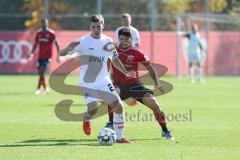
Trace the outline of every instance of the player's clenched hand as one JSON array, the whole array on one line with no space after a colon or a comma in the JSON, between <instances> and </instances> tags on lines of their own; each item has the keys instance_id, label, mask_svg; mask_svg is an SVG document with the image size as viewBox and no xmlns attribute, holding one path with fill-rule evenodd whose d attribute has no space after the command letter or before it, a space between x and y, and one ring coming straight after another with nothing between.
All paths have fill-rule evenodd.
<instances>
[{"instance_id":1,"label":"player's clenched hand","mask_svg":"<svg viewBox=\"0 0 240 160\"><path fill-rule=\"evenodd\" d=\"M136 72L133 70L129 71L126 73L126 75L127 77L132 78L136 78Z\"/></svg>"},{"instance_id":2,"label":"player's clenched hand","mask_svg":"<svg viewBox=\"0 0 240 160\"><path fill-rule=\"evenodd\" d=\"M154 86L156 87L154 88L158 89L161 94L165 94L166 93L165 90L162 85L158 84Z\"/></svg>"}]
</instances>

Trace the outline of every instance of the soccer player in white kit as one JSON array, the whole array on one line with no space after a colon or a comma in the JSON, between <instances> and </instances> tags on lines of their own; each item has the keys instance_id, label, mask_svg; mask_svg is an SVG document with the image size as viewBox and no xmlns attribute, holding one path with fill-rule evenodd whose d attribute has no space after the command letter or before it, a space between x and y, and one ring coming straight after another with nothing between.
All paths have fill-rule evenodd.
<instances>
[{"instance_id":1,"label":"soccer player in white kit","mask_svg":"<svg viewBox=\"0 0 240 160\"><path fill-rule=\"evenodd\" d=\"M123 136L124 120L123 107L119 96L115 90L112 83L109 73L108 74L107 61L110 59L115 66L123 73L130 77L135 77L135 72L128 72L118 58L117 52L111 38L101 33L104 26L104 18L100 15L93 15L90 19L90 27L91 33L88 34L82 37L77 42L72 42L66 47L60 51L60 55L63 56L77 52L81 53L80 54L80 63L85 63L88 65L80 65L80 86L83 90L85 100L88 108L85 114L83 125L83 129L86 135L91 135L90 118L95 114L98 102L103 102L110 106L114 111L114 129L116 133L117 138L117 142L122 143L131 143Z\"/></svg>"},{"instance_id":2,"label":"soccer player in white kit","mask_svg":"<svg viewBox=\"0 0 240 160\"><path fill-rule=\"evenodd\" d=\"M128 27L130 29L132 37L132 45L133 45L139 48L140 42L140 37L139 32L136 28L131 25L131 18L130 14L126 13L122 14L122 26L117 28L115 32L117 42L119 37L118 38L118 34L119 30L124 27Z\"/></svg>"},{"instance_id":3,"label":"soccer player in white kit","mask_svg":"<svg viewBox=\"0 0 240 160\"><path fill-rule=\"evenodd\" d=\"M196 24L191 27L192 31L193 32L182 34L184 37L188 38L188 44L186 48L188 65L188 74L192 84L194 82L193 75L194 75L193 71L193 67L196 66L197 76L199 77L197 77L201 83L204 83L203 76L203 71L202 66L201 64L204 59L205 56L204 51L204 47L201 42L201 38L199 33L198 31L198 27Z\"/></svg>"}]
</instances>

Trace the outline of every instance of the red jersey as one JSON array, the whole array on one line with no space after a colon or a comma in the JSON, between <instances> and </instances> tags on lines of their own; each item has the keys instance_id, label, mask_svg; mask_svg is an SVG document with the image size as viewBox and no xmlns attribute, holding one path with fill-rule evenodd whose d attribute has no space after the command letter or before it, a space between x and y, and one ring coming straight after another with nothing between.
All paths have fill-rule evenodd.
<instances>
[{"instance_id":1,"label":"red jersey","mask_svg":"<svg viewBox=\"0 0 240 160\"><path fill-rule=\"evenodd\" d=\"M52 57L53 43L54 42L56 38L55 33L53 30L49 29L45 30L45 31L41 29L41 30L38 31L35 38L35 42L39 43L39 46L38 59L48 59Z\"/></svg>"},{"instance_id":2,"label":"red jersey","mask_svg":"<svg viewBox=\"0 0 240 160\"><path fill-rule=\"evenodd\" d=\"M119 55L118 57L123 64L127 71L129 71L134 70L136 73L136 78L130 78L125 75L121 72L113 65L112 66L113 71L112 76L113 82L116 84L130 84L135 83L139 81L138 65L139 63L145 65L145 66L149 64L150 64L150 62L147 56L142 53L137 47L131 46L132 47L128 50L127 51L123 51L118 48L117 49Z\"/></svg>"}]
</instances>

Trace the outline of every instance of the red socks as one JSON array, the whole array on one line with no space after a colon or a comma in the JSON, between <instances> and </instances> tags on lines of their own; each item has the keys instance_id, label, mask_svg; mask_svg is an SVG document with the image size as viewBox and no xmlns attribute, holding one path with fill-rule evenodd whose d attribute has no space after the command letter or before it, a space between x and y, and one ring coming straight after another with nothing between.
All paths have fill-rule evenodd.
<instances>
[{"instance_id":1,"label":"red socks","mask_svg":"<svg viewBox=\"0 0 240 160\"><path fill-rule=\"evenodd\" d=\"M160 113L158 114L154 114L156 120L157 120L163 131L168 131L166 124L166 121L164 112L160 111Z\"/></svg>"},{"instance_id":2,"label":"red socks","mask_svg":"<svg viewBox=\"0 0 240 160\"><path fill-rule=\"evenodd\" d=\"M37 89L41 89L40 88L42 84L45 91L46 87L45 78L44 76L40 76L39 79L39 80L38 84Z\"/></svg>"}]
</instances>

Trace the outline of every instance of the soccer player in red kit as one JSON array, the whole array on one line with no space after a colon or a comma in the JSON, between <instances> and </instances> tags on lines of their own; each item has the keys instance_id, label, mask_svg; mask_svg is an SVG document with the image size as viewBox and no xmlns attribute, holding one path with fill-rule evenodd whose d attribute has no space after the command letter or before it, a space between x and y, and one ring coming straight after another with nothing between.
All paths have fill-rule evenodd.
<instances>
[{"instance_id":1,"label":"soccer player in red kit","mask_svg":"<svg viewBox=\"0 0 240 160\"><path fill-rule=\"evenodd\" d=\"M119 92L121 100L124 100L131 97L137 100L152 110L157 121L162 129L162 136L169 140L174 140L174 138L171 134L167 127L164 113L161 109L151 90L147 88L140 82L138 70L138 65L139 63L144 65L149 73L155 84L155 86L162 94L165 93L164 89L161 85L158 78L154 68L147 56L142 53L137 47L131 45L132 41L131 36L131 32L129 28L123 28L118 31L119 37L119 45L117 49L119 56L119 58L124 65L125 68L129 71L133 70L137 73L136 78L131 78L127 77L123 74L116 68L112 64L112 77L113 83L115 87ZM113 115L109 109L109 121L105 127L110 127L113 123Z\"/></svg>"},{"instance_id":2,"label":"soccer player in red kit","mask_svg":"<svg viewBox=\"0 0 240 160\"><path fill-rule=\"evenodd\" d=\"M56 38L55 32L49 28L48 27L48 20L46 19L41 19L41 29L37 32L34 43L33 48L28 58L28 60L31 60L36 49L39 44L38 58L37 63L39 78L39 79L36 91L35 90L35 94L40 94L40 89L42 85L44 89L44 93L46 93L49 91L46 85L45 77L44 75L47 68L49 62L52 56L53 52L53 43L54 43L57 49L57 52L59 53L59 46L58 42ZM58 59L59 61L59 55L60 54L57 54Z\"/></svg>"}]
</instances>

